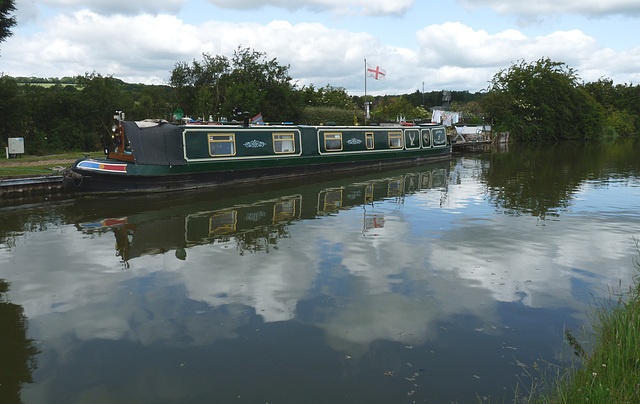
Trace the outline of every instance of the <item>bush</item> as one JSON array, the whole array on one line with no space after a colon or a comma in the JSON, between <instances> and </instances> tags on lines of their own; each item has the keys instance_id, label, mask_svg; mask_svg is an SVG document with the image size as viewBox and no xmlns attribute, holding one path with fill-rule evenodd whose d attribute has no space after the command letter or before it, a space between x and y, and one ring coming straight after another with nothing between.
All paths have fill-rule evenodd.
<instances>
[{"instance_id":1,"label":"bush","mask_svg":"<svg viewBox=\"0 0 640 404\"><path fill-rule=\"evenodd\" d=\"M346 109L342 109L334 107L308 107L303 110L301 124L312 125L322 125L332 121L337 125L352 125L361 123L356 110Z\"/></svg>"}]
</instances>

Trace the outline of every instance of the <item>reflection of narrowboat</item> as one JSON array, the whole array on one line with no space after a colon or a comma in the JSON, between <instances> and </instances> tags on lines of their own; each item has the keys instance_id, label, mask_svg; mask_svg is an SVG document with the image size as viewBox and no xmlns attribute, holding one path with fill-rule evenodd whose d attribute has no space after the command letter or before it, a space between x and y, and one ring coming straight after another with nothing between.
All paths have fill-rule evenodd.
<instances>
[{"instance_id":1,"label":"reflection of narrowboat","mask_svg":"<svg viewBox=\"0 0 640 404\"><path fill-rule=\"evenodd\" d=\"M220 199L217 192L183 193L172 199L168 207L166 202L161 202L154 209L154 201L165 201L158 196L131 197L126 205L114 204L112 198L77 199L75 212L87 210L94 213L82 216L83 222L77 226L83 233L92 234L111 232L115 233L117 254L125 261L142 255L164 253L175 249L177 258L184 257L187 249L194 246L235 241L239 251L264 251L276 246L280 238L290 237L289 226L298 220L310 220L337 214L341 211L363 206L372 206L379 201L402 198L411 194L435 188L446 189L448 174L447 162L436 165L430 165L428 170L420 168L412 172L398 171L378 173L349 180L340 180L275 190L271 193L233 199L231 203ZM374 209L366 210L363 220L363 231L368 235L376 236L385 227L385 217ZM100 219L93 216L99 212L113 214L114 219Z\"/></svg>"},{"instance_id":2,"label":"reflection of narrowboat","mask_svg":"<svg viewBox=\"0 0 640 404\"><path fill-rule=\"evenodd\" d=\"M209 211L187 214L185 218L185 240L187 246L211 243L219 239L225 239L230 236L249 235L254 233L261 235L273 233L278 226L285 225L300 219L302 199L302 195L294 195L278 198L273 200L261 201L248 205L231 207L216 211Z\"/></svg>"},{"instance_id":3,"label":"reflection of narrowboat","mask_svg":"<svg viewBox=\"0 0 640 404\"><path fill-rule=\"evenodd\" d=\"M451 150L444 126L428 124L412 126L371 126L235 125L176 125L163 121L144 121L140 122L124 121L121 113L115 116L117 120L113 146L104 159L83 158L77 161L65 172L65 183L74 186L79 193L144 192L189 189L227 184L239 184L267 180L280 180L296 176L344 171L390 165L409 164L421 161L450 158Z\"/></svg>"}]
</instances>

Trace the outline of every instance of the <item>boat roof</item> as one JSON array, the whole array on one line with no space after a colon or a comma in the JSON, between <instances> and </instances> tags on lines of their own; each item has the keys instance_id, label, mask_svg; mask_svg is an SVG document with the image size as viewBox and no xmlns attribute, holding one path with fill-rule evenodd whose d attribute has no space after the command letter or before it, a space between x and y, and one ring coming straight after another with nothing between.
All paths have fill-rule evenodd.
<instances>
[{"instance_id":1,"label":"boat roof","mask_svg":"<svg viewBox=\"0 0 640 404\"><path fill-rule=\"evenodd\" d=\"M439 123L424 122L416 123L376 123L362 126L344 125L336 125L333 123L329 123L322 125L295 125L292 123L285 122L283 123L278 123L256 124L250 125L251 128L270 127L289 127L294 126L320 128L330 127L351 128L377 128L402 127L406 128L411 127L428 127L443 126ZM163 124L170 124L180 128L209 126L218 127L223 126L227 127L231 126L238 127L244 127L241 123L233 122L228 123L208 122L191 122L184 124L174 124L162 119L146 119L142 121L135 121L136 125L141 129L145 129L162 125Z\"/></svg>"},{"instance_id":2,"label":"boat roof","mask_svg":"<svg viewBox=\"0 0 640 404\"><path fill-rule=\"evenodd\" d=\"M165 121L154 122L146 121L132 122L134 121L123 121L124 129L133 150L136 163L141 164L164 165L185 165L182 146L182 128Z\"/></svg>"}]
</instances>

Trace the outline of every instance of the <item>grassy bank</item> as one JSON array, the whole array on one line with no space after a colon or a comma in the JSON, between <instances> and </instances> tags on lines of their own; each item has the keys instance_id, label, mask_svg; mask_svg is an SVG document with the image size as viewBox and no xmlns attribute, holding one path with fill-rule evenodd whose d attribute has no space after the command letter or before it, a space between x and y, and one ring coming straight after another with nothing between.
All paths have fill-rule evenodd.
<instances>
[{"instance_id":1,"label":"grassy bank","mask_svg":"<svg viewBox=\"0 0 640 404\"><path fill-rule=\"evenodd\" d=\"M588 354L571 335L567 333L569 343L580 358L573 370L559 377L554 388L540 395L534 402L544 403L640 403L640 277L636 274L633 286L623 294L614 294L596 309L594 321L594 346ZM639 270L640 266L636 261L636 266Z\"/></svg>"},{"instance_id":2,"label":"grassy bank","mask_svg":"<svg viewBox=\"0 0 640 404\"><path fill-rule=\"evenodd\" d=\"M55 174L55 171L50 169L54 167L66 167L70 165L79 158L83 157L86 154L82 152L73 152L69 153L43 156L38 156L24 155L18 158L12 159L8 159L4 158L0 159L0 178L14 177L37 176ZM92 152L90 157L101 157L105 154L101 152Z\"/></svg>"}]
</instances>

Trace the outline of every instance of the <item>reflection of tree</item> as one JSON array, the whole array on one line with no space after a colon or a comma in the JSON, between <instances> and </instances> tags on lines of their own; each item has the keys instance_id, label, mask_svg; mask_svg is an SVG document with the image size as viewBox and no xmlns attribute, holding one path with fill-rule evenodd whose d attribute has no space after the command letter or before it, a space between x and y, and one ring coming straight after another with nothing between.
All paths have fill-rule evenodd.
<instances>
[{"instance_id":1,"label":"reflection of tree","mask_svg":"<svg viewBox=\"0 0 640 404\"><path fill-rule=\"evenodd\" d=\"M11 303L4 297L9 288L9 283L0 278L0 380L0 403L21 403L20 394L22 383L32 383L32 373L37 366L35 357L39 352L32 339L27 339L27 319L23 312L22 306Z\"/></svg>"},{"instance_id":2,"label":"reflection of tree","mask_svg":"<svg viewBox=\"0 0 640 404\"><path fill-rule=\"evenodd\" d=\"M596 180L605 178L612 172L638 172L638 164L635 152L638 148L626 143L606 144L597 143L589 144L566 143L550 144L521 144L513 146L508 154L492 154L490 168L483 173L483 179L487 185L489 194L496 205L513 214L530 214L544 219L548 215L556 215L558 211L568 208L572 196L585 180Z\"/></svg>"},{"instance_id":3,"label":"reflection of tree","mask_svg":"<svg viewBox=\"0 0 640 404\"><path fill-rule=\"evenodd\" d=\"M59 225L65 221L65 206L48 206L44 208L28 209L12 209L0 214L0 243L9 248L15 247L17 241L24 233L44 231Z\"/></svg>"}]
</instances>

